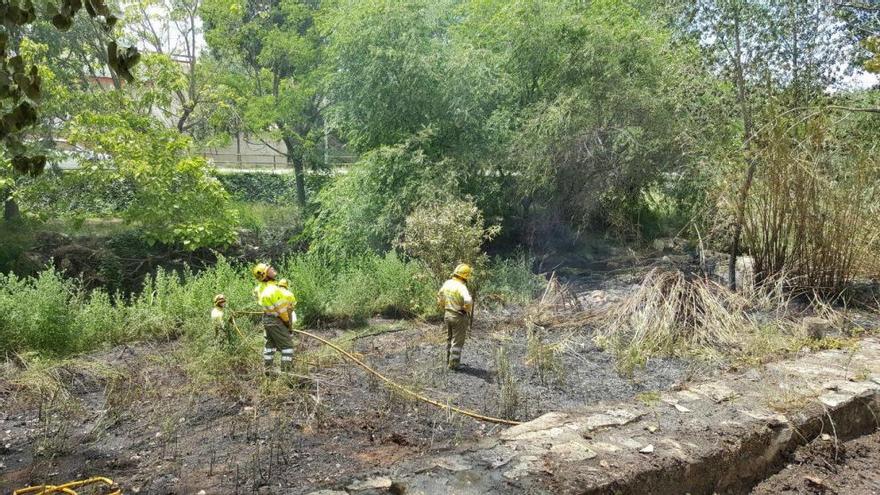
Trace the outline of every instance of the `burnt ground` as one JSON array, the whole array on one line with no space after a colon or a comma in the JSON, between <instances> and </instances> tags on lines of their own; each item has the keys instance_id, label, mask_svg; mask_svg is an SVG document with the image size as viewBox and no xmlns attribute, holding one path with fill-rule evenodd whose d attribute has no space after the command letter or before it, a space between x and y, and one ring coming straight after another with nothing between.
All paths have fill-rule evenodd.
<instances>
[{"instance_id":1,"label":"burnt ground","mask_svg":"<svg viewBox=\"0 0 880 495\"><path fill-rule=\"evenodd\" d=\"M0 373L0 494L31 484L56 483L96 475L112 477L130 493L161 494L305 493L322 488L339 488L342 481L384 470L402 461L448 451L497 432L505 427L456 415L390 391L364 371L318 352L318 344L307 343L298 355L312 364L308 379L264 378L259 371L259 351L253 351L253 365L237 376L208 384L194 379L185 341L128 345L85 356L80 361L105 367L101 379L72 365L56 373L70 394L46 389L40 401L19 401L16 385L8 380L10 363ZM632 376L620 376L612 356L596 348L589 325L543 329L527 325L521 309L481 311L464 351L462 371L449 372L443 368L445 332L438 323L380 320L361 330L322 329L315 332L342 342L375 368L425 396L488 415L527 421L547 412L636 398L655 403L659 391L682 388L694 375L702 379L720 371L680 359L652 359ZM650 266L623 260L617 265L591 266L591 276L560 274L583 306L601 305L618 299L633 289Z\"/></svg>"},{"instance_id":2,"label":"burnt ground","mask_svg":"<svg viewBox=\"0 0 880 495\"><path fill-rule=\"evenodd\" d=\"M398 461L448 449L499 431L501 427L455 415L391 392L361 370L339 363L313 371L316 381L287 384L281 379L256 378L251 386L266 389L266 394L240 394L235 398L222 391L192 383L181 363L182 342L121 347L90 357L129 375L111 380L87 379L71 371L72 395L68 400L50 400L0 413L0 462L3 472L0 492L34 483L57 482L92 475L110 476L133 493L263 493L304 493L358 473L384 468ZM611 357L594 346L588 331L544 335L543 345L559 345L558 357L535 364L526 329L509 323L478 324L465 348L463 370L449 373L442 365L445 334L437 325L388 322L377 322L369 331L385 333L356 339L351 347L370 365L424 395L487 415L527 420L553 410L564 410L601 401L619 400L675 386L690 376L687 364L679 360L655 360L631 378L618 375ZM496 375L499 365L510 367L514 379L501 384ZM323 336L343 336L342 330L325 330ZM500 348L505 349L507 363L497 361Z\"/></svg>"},{"instance_id":3,"label":"burnt ground","mask_svg":"<svg viewBox=\"0 0 880 495\"><path fill-rule=\"evenodd\" d=\"M860 495L880 494L880 431L845 442L838 442L833 437L827 436L818 438L809 444L798 449L781 472L765 480L752 491L752 495L802 494L807 495L821 494Z\"/></svg>"}]
</instances>

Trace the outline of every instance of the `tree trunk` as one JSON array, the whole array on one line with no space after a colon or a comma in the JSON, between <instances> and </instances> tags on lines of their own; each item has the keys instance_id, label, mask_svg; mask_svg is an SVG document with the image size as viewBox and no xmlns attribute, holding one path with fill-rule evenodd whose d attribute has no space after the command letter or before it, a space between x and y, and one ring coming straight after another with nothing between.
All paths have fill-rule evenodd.
<instances>
[{"instance_id":1,"label":"tree trunk","mask_svg":"<svg viewBox=\"0 0 880 495\"><path fill-rule=\"evenodd\" d=\"M305 210L306 204L306 195L304 181L304 168L301 161L289 156L288 158L288 162L293 164L295 177L297 197L297 202L301 209Z\"/></svg>"},{"instance_id":2,"label":"tree trunk","mask_svg":"<svg viewBox=\"0 0 880 495\"><path fill-rule=\"evenodd\" d=\"M293 166L296 184L297 202L300 208L304 210L306 206L306 194L304 180L304 169L302 160L296 158L295 147L291 138L284 138L283 140L285 144L287 153L287 163Z\"/></svg>"},{"instance_id":3,"label":"tree trunk","mask_svg":"<svg viewBox=\"0 0 880 495\"><path fill-rule=\"evenodd\" d=\"M740 107L743 124L743 153L746 158L748 165L746 178L737 198L736 215L728 268L730 290L736 290L736 261L738 254L748 195L752 184L757 164L756 159L748 157L748 152L751 142L753 130L753 123L748 98L742 57L741 20L741 14L740 10L734 10L734 27L735 57L734 64L737 93L737 99Z\"/></svg>"},{"instance_id":4,"label":"tree trunk","mask_svg":"<svg viewBox=\"0 0 880 495\"><path fill-rule=\"evenodd\" d=\"M17 219L20 217L20 211L18 206L14 199L7 199L4 204L4 214L3 216L4 220L9 221Z\"/></svg>"},{"instance_id":5,"label":"tree trunk","mask_svg":"<svg viewBox=\"0 0 880 495\"><path fill-rule=\"evenodd\" d=\"M738 197L736 217L728 267L731 290L736 290L736 262L739 251L739 246L744 220L746 203L753 180L756 169L756 161L749 158L746 178L741 189Z\"/></svg>"}]
</instances>

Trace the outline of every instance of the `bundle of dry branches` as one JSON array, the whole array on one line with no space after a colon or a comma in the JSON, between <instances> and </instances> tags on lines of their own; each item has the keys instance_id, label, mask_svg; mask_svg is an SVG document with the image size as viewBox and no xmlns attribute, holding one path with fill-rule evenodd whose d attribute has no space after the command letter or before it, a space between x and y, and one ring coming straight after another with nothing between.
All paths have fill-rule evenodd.
<instances>
[{"instance_id":1,"label":"bundle of dry branches","mask_svg":"<svg viewBox=\"0 0 880 495\"><path fill-rule=\"evenodd\" d=\"M527 323L541 327L555 327L562 326L569 327L574 326L571 320L583 320L590 317L591 313L585 312L583 306L572 288L567 284L560 281L555 272L553 271L541 299L536 303L527 308L525 318Z\"/></svg>"},{"instance_id":2,"label":"bundle of dry branches","mask_svg":"<svg viewBox=\"0 0 880 495\"><path fill-rule=\"evenodd\" d=\"M669 351L681 344L727 348L736 346L741 332L752 325L744 310L750 305L746 298L712 281L702 278L689 278L681 271L664 271L656 268L649 272L641 286L631 295L609 308L598 329L599 335L620 344L637 345L650 354L662 351Z\"/></svg>"}]
</instances>

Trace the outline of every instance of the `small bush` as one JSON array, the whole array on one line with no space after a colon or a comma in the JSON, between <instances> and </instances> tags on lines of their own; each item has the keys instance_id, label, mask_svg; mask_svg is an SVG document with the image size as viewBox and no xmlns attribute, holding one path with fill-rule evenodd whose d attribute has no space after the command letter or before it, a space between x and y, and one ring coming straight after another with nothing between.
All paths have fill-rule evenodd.
<instances>
[{"instance_id":1,"label":"small bush","mask_svg":"<svg viewBox=\"0 0 880 495\"><path fill-rule=\"evenodd\" d=\"M496 382L498 386L498 406L499 416L503 418L513 419L517 418L521 403L521 396L515 375L513 373L509 353L507 348L502 346L497 349L494 356L496 375Z\"/></svg>"},{"instance_id":2,"label":"small bush","mask_svg":"<svg viewBox=\"0 0 880 495\"><path fill-rule=\"evenodd\" d=\"M73 323L73 310L82 292L75 281L64 279L61 274L52 269L41 272L36 278L21 279L13 275L1 276L0 281L0 348L4 351L15 351L21 349L32 349L59 355L68 354L79 350L77 339L78 333Z\"/></svg>"},{"instance_id":3,"label":"small bush","mask_svg":"<svg viewBox=\"0 0 880 495\"><path fill-rule=\"evenodd\" d=\"M563 363L558 354L558 345L546 342L546 336L543 330L530 325L527 331L527 343L526 364L537 372L541 384L546 385L552 381L555 385L560 385L564 384L565 378L565 369Z\"/></svg>"},{"instance_id":4,"label":"small bush","mask_svg":"<svg viewBox=\"0 0 880 495\"><path fill-rule=\"evenodd\" d=\"M279 277L289 278L290 286L298 301L296 311L301 324L309 325L325 319L331 313L330 309L336 280L336 274L329 264L316 256L308 255L301 255L288 258L278 266Z\"/></svg>"},{"instance_id":5,"label":"small bush","mask_svg":"<svg viewBox=\"0 0 880 495\"><path fill-rule=\"evenodd\" d=\"M417 263L404 261L392 251L381 257L364 257L351 260L347 269L337 281L331 313L337 318L360 320L375 314L382 314L388 316L418 316L433 312L435 287L433 281Z\"/></svg>"},{"instance_id":6,"label":"small bush","mask_svg":"<svg viewBox=\"0 0 880 495\"><path fill-rule=\"evenodd\" d=\"M485 257L480 247L499 233L500 226L486 226L482 213L473 200L452 200L428 204L418 208L407 217L402 239L396 244L409 255L423 262L438 281L442 280L457 263L464 262L474 265L485 265Z\"/></svg>"},{"instance_id":7,"label":"small bush","mask_svg":"<svg viewBox=\"0 0 880 495\"><path fill-rule=\"evenodd\" d=\"M73 319L73 326L80 330L80 338L85 348L91 348L106 343L113 345L121 343L125 341L124 327L118 319L119 314L110 297L107 293L101 290L96 290L91 293L86 301L80 306Z\"/></svg>"}]
</instances>

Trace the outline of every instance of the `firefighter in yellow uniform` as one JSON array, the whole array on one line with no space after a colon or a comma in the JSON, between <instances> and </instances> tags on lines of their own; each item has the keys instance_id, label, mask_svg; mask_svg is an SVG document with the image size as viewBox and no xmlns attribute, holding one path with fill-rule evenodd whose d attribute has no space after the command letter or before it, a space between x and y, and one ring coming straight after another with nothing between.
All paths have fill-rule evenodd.
<instances>
[{"instance_id":1,"label":"firefighter in yellow uniform","mask_svg":"<svg viewBox=\"0 0 880 495\"><path fill-rule=\"evenodd\" d=\"M260 263L253 268L252 273L259 283L253 290L258 303L263 308L262 322L265 329L265 342L263 356L267 371L271 370L276 350L281 350L281 371L291 371L293 356L293 344L290 330L296 318L293 308L296 304L296 298L287 288L279 286L276 281L277 273L274 268L264 263Z\"/></svg>"},{"instance_id":2,"label":"firefighter in yellow uniform","mask_svg":"<svg viewBox=\"0 0 880 495\"><path fill-rule=\"evenodd\" d=\"M444 320L447 331L446 353L448 369L455 370L460 366L461 354L473 309L473 301L466 284L472 274L472 268L466 264L459 264L455 269L451 278L443 284L437 295L438 305L444 309Z\"/></svg>"},{"instance_id":3,"label":"firefighter in yellow uniform","mask_svg":"<svg viewBox=\"0 0 880 495\"><path fill-rule=\"evenodd\" d=\"M214 332L216 338L222 333L224 337L227 347L231 348L233 344L233 337L225 316L225 309L227 302L226 297L222 294L216 294L213 300L214 305L211 311L211 319Z\"/></svg>"}]
</instances>

